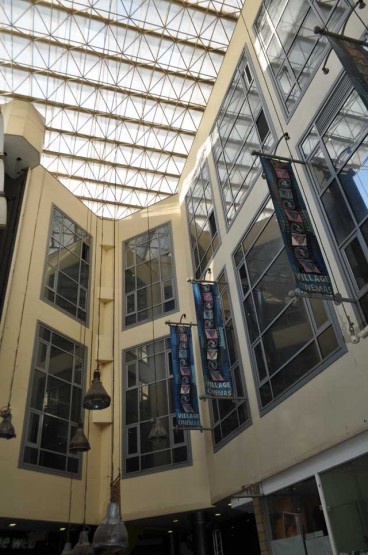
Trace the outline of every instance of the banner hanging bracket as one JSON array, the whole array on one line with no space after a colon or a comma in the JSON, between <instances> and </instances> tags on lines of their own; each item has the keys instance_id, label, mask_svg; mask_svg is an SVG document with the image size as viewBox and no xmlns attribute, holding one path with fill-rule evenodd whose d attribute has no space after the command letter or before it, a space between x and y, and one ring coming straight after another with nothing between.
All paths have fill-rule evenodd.
<instances>
[{"instance_id":1,"label":"banner hanging bracket","mask_svg":"<svg viewBox=\"0 0 368 555\"><path fill-rule=\"evenodd\" d=\"M180 426L176 425L178 426L173 426L172 429L174 431L186 431L184 430L193 431L201 431L199 432L208 431L212 431L215 429L211 427L201 427L203 426L193 427Z\"/></svg>"},{"instance_id":2,"label":"banner hanging bracket","mask_svg":"<svg viewBox=\"0 0 368 555\"><path fill-rule=\"evenodd\" d=\"M276 160L294 163L296 164L300 164L306 166L307 164L305 161L293 158L289 158L287 157L269 154L266 154L261 151L253 150L251 153L252 156L262 156L262 157L267 159Z\"/></svg>"},{"instance_id":3,"label":"banner hanging bracket","mask_svg":"<svg viewBox=\"0 0 368 555\"><path fill-rule=\"evenodd\" d=\"M288 297L292 299L299 298L299 297L316 299L329 301L333 301L336 305L340 305L344 302L351 303L356 303L359 301L356 299L346 297L342 297L341 293L337 293L331 296L320 294L311 294L304 292L297 288L288 292Z\"/></svg>"},{"instance_id":4,"label":"banner hanging bracket","mask_svg":"<svg viewBox=\"0 0 368 555\"><path fill-rule=\"evenodd\" d=\"M228 396L218 396L206 395L204 394L199 396L199 399L204 401L211 400L224 400L237 401L244 400L248 399L246 397Z\"/></svg>"}]
</instances>

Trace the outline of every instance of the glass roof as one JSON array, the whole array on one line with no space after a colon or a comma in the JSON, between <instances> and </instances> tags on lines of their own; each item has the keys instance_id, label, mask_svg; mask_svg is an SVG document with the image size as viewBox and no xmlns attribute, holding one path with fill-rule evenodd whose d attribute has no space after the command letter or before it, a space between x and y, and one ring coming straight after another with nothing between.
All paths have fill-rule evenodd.
<instances>
[{"instance_id":1,"label":"glass roof","mask_svg":"<svg viewBox=\"0 0 368 555\"><path fill-rule=\"evenodd\" d=\"M177 184L243 4L243 0L208 1L176 0L13 0L2 4L0 17L3 23L0 39L1 96L31 101L46 120L46 134L41 163L90 208L102 217L122 218L143 207L167 198L176 192Z\"/></svg>"}]
</instances>

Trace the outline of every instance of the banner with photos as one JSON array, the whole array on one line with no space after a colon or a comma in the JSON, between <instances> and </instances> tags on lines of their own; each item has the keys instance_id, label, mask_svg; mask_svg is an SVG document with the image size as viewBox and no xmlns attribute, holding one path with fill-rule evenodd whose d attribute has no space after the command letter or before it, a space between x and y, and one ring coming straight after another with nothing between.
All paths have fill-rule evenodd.
<instances>
[{"instance_id":1,"label":"banner with photos","mask_svg":"<svg viewBox=\"0 0 368 555\"><path fill-rule=\"evenodd\" d=\"M333 296L333 290L329 275L316 237L303 199L290 162L284 162L260 156L261 161L275 209L278 221L289 261L292 267L297 285L300 290L308 294L320 294Z\"/></svg>"},{"instance_id":2,"label":"banner with photos","mask_svg":"<svg viewBox=\"0 0 368 555\"><path fill-rule=\"evenodd\" d=\"M193 351L192 346L191 327L183 325L170 325L170 338L172 354L173 379L174 399L176 418L178 426L187 427L195 427L200 426L200 418L196 385L195 381Z\"/></svg>"},{"instance_id":3,"label":"banner with photos","mask_svg":"<svg viewBox=\"0 0 368 555\"><path fill-rule=\"evenodd\" d=\"M219 397L228 397L232 396L232 387L230 373L228 365L228 359L219 298L217 287L216 283L202 283L193 283L193 287L201 354L206 394Z\"/></svg>"},{"instance_id":4,"label":"banner with photos","mask_svg":"<svg viewBox=\"0 0 368 555\"><path fill-rule=\"evenodd\" d=\"M366 108L368 109L368 53L364 46L350 41L349 40L330 36L326 34L329 41L344 68L354 87L364 103Z\"/></svg>"}]
</instances>

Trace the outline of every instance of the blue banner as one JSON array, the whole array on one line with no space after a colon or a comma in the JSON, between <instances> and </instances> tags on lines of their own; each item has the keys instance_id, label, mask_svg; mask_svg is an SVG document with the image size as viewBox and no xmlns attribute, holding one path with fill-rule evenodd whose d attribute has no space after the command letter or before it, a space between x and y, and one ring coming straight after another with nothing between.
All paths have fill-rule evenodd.
<instances>
[{"instance_id":1,"label":"blue banner","mask_svg":"<svg viewBox=\"0 0 368 555\"><path fill-rule=\"evenodd\" d=\"M368 45L365 47L362 45L349 41L348 38L332 36L326 33L328 39L351 81L354 87L360 96L366 107L368 110L368 54L366 49Z\"/></svg>"},{"instance_id":2,"label":"blue banner","mask_svg":"<svg viewBox=\"0 0 368 555\"><path fill-rule=\"evenodd\" d=\"M194 364L191 333L191 326L186 326L170 325L170 338L172 354L173 378L174 400L177 425L183 427L195 427L200 426L200 417L198 403L197 391L194 374Z\"/></svg>"},{"instance_id":3,"label":"blue banner","mask_svg":"<svg viewBox=\"0 0 368 555\"><path fill-rule=\"evenodd\" d=\"M201 354L206 394L213 396L224 397L232 397L232 387L225 339L219 298L216 284L208 283L193 283L193 287Z\"/></svg>"},{"instance_id":4,"label":"blue banner","mask_svg":"<svg viewBox=\"0 0 368 555\"><path fill-rule=\"evenodd\" d=\"M334 295L332 286L324 260L305 205L302 197L290 162L284 162L260 156L261 161L275 209L278 221L285 246L286 252L294 274L297 286L300 290L308 294Z\"/></svg>"}]
</instances>

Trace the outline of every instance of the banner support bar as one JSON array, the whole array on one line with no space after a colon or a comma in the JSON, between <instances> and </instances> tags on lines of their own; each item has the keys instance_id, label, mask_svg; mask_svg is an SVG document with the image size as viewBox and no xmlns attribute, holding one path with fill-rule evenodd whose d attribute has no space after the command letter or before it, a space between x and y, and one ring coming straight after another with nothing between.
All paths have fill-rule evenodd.
<instances>
[{"instance_id":1,"label":"banner support bar","mask_svg":"<svg viewBox=\"0 0 368 555\"><path fill-rule=\"evenodd\" d=\"M314 29L314 33L316 34L323 35L329 37L347 41L361 46L365 46L368 47L368 43L365 41L357 39L329 31L318 26L317 25Z\"/></svg>"},{"instance_id":2,"label":"banner support bar","mask_svg":"<svg viewBox=\"0 0 368 555\"><path fill-rule=\"evenodd\" d=\"M192 427L178 426L179 425L172 427L172 430L175 431L183 431L187 430L198 431L204 432L202 431L212 431L215 429L211 427L204 427L200 426L196 427Z\"/></svg>"},{"instance_id":3,"label":"banner support bar","mask_svg":"<svg viewBox=\"0 0 368 555\"><path fill-rule=\"evenodd\" d=\"M253 150L251 153L252 156L261 156L268 159L283 161L299 164L306 166L307 164L305 161L297 159L280 156L276 155L266 154L261 151Z\"/></svg>"},{"instance_id":4,"label":"banner support bar","mask_svg":"<svg viewBox=\"0 0 368 555\"><path fill-rule=\"evenodd\" d=\"M194 278L187 278L187 282L192 284L196 283L203 284L201 283L208 284L225 285L229 285L225 282L214 281L206 280L198 280Z\"/></svg>"},{"instance_id":5,"label":"banner support bar","mask_svg":"<svg viewBox=\"0 0 368 555\"><path fill-rule=\"evenodd\" d=\"M188 323L183 322L179 321L180 322L175 322L168 320L164 322L166 323L164 324L168 325L179 326L189 327L198 326L198 324L190 322Z\"/></svg>"},{"instance_id":6,"label":"banner support bar","mask_svg":"<svg viewBox=\"0 0 368 555\"><path fill-rule=\"evenodd\" d=\"M240 400L245 400L248 398L244 397L222 396L201 395L200 394L199 399L202 400L206 401L207 399L214 400L229 400L233 401Z\"/></svg>"},{"instance_id":7,"label":"banner support bar","mask_svg":"<svg viewBox=\"0 0 368 555\"><path fill-rule=\"evenodd\" d=\"M329 296L321 294L309 294L297 288L288 292L288 297L292 298L301 297L331 301L333 301L336 305L340 305L343 302L353 303L357 303L359 299L355 299L346 297L342 297L341 294L337 293L332 296Z\"/></svg>"}]
</instances>

